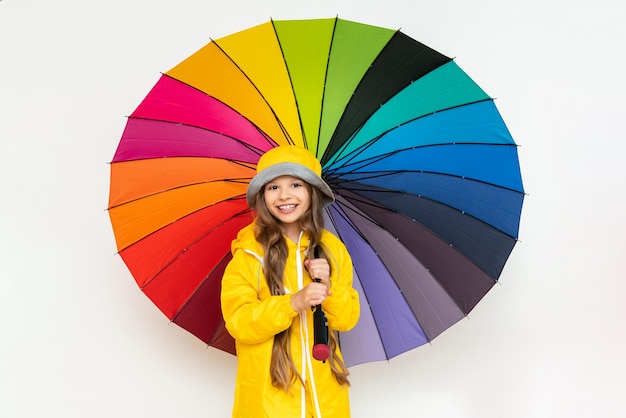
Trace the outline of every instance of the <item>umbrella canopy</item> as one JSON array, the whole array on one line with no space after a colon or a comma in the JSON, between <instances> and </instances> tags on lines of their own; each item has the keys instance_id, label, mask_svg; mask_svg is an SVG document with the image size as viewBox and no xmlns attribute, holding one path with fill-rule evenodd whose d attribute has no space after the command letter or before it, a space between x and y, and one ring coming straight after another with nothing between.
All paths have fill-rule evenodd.
<instances>
[{"instance_id":1,"label":"umbrella canopy","mask_svg":"<svg viewBox=\"0 0 626 418\"><path fill-rule=\"evenodd\" d=\"M219 300L221 275L230 259L230 244L238 230L253 220L253 214L246 204L245 191L260 155L281 143L307 147L322 162L324 178L333 189L337 201L326 209L326 227L342 239L354 260L355 287L362 298L361 320L353 330L339 336L347 365L387 359L430 341L469 313L497 281L516 242L524 194L516 146L493 101L453 60L398 31L335 18L331 19L273 21L212 41L164 74L129 118L111 165L109 212L119 253L140 287L167 317L212 346L234 353L234 342L224 327Z\"/></svg>"}]
</instances>

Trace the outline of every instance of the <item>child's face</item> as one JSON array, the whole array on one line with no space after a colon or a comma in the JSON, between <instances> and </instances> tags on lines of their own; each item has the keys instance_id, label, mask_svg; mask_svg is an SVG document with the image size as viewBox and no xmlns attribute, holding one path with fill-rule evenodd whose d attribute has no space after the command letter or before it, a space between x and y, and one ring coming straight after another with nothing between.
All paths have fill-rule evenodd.
<instances>
[{"instance_id":1,"label":"child's face","mask_svg":"<svg viewBox=\"0 0 626 418\"><path fill-rule=\"evenodd\" d=\"M298 226L297 222L309 208L311 199L310 185L304 181L296 177L286 175L275 178L264 186L264 196L266 205L268 209L283 226Z\"/></svg>"}]
</instances>

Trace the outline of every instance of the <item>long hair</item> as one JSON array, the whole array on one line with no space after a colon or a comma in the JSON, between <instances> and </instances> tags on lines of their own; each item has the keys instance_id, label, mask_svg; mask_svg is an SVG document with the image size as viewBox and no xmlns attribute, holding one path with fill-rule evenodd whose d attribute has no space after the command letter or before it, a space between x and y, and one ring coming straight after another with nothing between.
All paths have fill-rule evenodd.
<instances>
[{"instance_id":1,"label":"long hair","mask_svg":"<svg viewBox=\"0 0 626 418\"><path fill-rule=\"evenodd\" d=\"M278 221L267 208L265 201L263 188L256 197L256 208L255 237L264 249L264 272L266 280L272 295L284 295L284 272L286 260L288 256L288 249ZM291 327L275 335L270 366L270 372L273 385L279 389L288 390L290 386L298 380L302 380L294 364L290 349ZM323 208L323 202L322 193L316 188L305 183L311 197L311 203L308 209L299 220L300 229L308 233L310 240L310 248L320 247L320 257L328 259L321 244L324 221L322 212ZM330 356L328 361L334 376L341 385L349 385L348 377L349 373L343 361L337 354L339 345L337 336L335 331L329 329L329 336Z\"/></svg>"}]
</instances>

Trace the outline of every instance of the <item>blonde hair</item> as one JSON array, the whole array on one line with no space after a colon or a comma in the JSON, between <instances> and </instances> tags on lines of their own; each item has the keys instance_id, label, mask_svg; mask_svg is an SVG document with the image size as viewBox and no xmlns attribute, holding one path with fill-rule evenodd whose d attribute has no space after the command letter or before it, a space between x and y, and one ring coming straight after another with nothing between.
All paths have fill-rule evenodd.
<instances>
[{"instance_id":1,"label":"blonde hair","mask_svg":"<svg viewBox=\"0 0 626 418\"><path fill-rule=\"evenodd\" d=\"M264 274L272 295L281 295L285 294L283 278L286 260L288 256L288 248L280 228L280 224L267 208L265 201L263 187L257 195L255 208L256 212L255 233L255 238L264 247ZM270 372L273 386L287 391L291 385L301 378L294 364L290 348L291 327L275 335L270 366ZM308 209L299 220L300 228L308 234L310 239L310 248L319 247L321 257L328 259L321 245L321 239L324 223L322 210L324 206L323 195L318 189L305 182L311 197L311 203ZM348 377L349 373L343 361L337 354L339 344L336 332L329 328L329 336L330 356L328 361L334 376L341 385L349 385Z\"/></svg>"}]
</instances>

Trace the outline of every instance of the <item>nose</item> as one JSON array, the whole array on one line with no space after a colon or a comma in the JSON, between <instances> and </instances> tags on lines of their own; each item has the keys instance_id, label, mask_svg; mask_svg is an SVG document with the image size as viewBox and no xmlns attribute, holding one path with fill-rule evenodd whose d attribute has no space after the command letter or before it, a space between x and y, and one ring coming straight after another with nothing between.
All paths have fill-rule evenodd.
<instances>
[{"instance_id":1,"label":"nose","mask_svg":"<svg viewBox=\"0 0 626 418\"><path fill-rule=\"evenodd\" d=\"M290 198L291 196L291 191L289 187L284 187L280 189L281 193L280 194L280 199L282 200L286 200Z\"/></svg>"}]
</instances>

